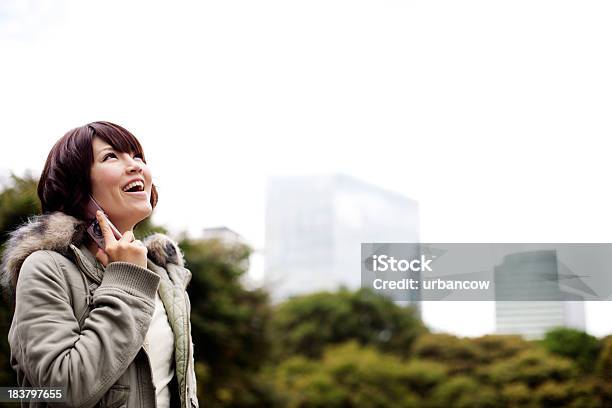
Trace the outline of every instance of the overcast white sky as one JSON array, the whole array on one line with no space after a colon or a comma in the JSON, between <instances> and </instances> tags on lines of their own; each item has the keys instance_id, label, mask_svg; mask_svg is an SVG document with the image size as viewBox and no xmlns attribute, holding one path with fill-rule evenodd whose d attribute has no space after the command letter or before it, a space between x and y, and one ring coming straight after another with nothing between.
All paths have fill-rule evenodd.
<instances>
[{"instance_id":1,"label":"overcast white sky","mask_svg":"<svg viewBox=\"0 0 612 408\"><path fill-rule=\"evenodd\" d=\"M143 143L162 197L154 219L177 230L188 229L194 234L208 226L226 225L244 235L257 248L263 248L265 180L270 176L340 171L410 197L420 202L422 242L612 242L612 210L610 145L612 97L612 6L609 2L527 1L284 1L146 2L62 0L0 1L0 172L40 171L51 145L70 128L95 120L111 120L129 128ZM493 304L437 302L424 305L424 320L433 327L468 336L494 330ZM587 304L588 330L597 336L612 333L611 304Z\"/></svg>"}]
</instances>

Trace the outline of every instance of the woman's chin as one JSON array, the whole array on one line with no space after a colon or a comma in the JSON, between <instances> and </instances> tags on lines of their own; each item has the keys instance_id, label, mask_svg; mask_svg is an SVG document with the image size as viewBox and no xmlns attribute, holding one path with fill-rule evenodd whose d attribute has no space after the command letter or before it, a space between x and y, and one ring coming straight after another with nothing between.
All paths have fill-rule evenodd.
<instances>
[{"instance_id":1,"label":"woman's chin","mask_svg":"<svg viewBox=\"0 0 612 408\"><path fill-rule=\"evenodd\" d=\"M137 223L149 217L152 213L152 208L149 204L148 206L139 207L139 208L132 210L134 211L130 214L133 214L135 218L137 217L139 218L137 222Z\"/></svg>"}]
</instances>

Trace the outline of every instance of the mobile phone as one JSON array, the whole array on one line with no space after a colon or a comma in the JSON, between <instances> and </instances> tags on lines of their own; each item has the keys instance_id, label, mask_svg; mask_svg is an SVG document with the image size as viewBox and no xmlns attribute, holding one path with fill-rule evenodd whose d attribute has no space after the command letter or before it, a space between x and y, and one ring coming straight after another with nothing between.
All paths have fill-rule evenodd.
<instances>
[{"instance_id":1,"label":"mobile phone","mask_svg":"<svg viewBox=\"0 0 612 408\"><path fill-rule=\"evenodd\" d=\"M90 199L86 207L85 215L89 224L87 231L90 236L99 247L104 250L105 248L105 243L101 228L97 219L96 214L98 210L102 211L102 212L116 239L120 239L122 236L118 230L110 221L99 204L90 196Z\"/></svg>"}]
</instances>

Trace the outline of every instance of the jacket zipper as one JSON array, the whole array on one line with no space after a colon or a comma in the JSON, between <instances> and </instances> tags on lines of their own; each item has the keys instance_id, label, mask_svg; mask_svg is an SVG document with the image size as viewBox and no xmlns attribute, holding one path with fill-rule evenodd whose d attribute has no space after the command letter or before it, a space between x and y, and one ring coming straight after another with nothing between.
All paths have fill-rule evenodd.
<instances>
[{"instance_id":1,"label":"jacket zipper","mask_svg":"<svg viewBox=\"0 0 612 408\"><path fill-rule=\"evenodd\" d=\"M76 253L75 256L78 266L81 271L81 275L86 291L85 301L89 312L93 309L93 291L91 285L87 281L84 275L87 275L91 277L91 275L86 267L85 267L80 258ZM90 313L84 312L79 321L79 326L81 327L83 319ZM95 282L98 279L93 278Z\"/></svg>"},{"instance_id":2,"label":"jacket zipper","mask_svg":"<svg viewBox=\"0 0 612 408\"><path fill-rule=\"evenodd\" d=\"M73 251L78 265L80 270L87 275L98 284L102 283L98 276L90 271L83 263L81 259L79 254L75 251Z\"/></svg>"},{"instance_id":3,"label":"jacket zipper","mask_svg":"<svg viewBox=\"0 0 612 408\"><path fill-rule=\"evenodd\" d=\"M190 405L189 384L189 380L190 376L188 371L190 358L190 350L191 344L190 339L189 326L188 321L186 325L184 320L184 325L185 333L187 333L186 337L187 347L187 358L185 364L185 368L184 372L186 377L185 380L185 403L186 407L188 401Z\"/></svg>"},{"instance_id":4,"label":"jacket zipper","mask_svg":"<svg viewBox=\"0 0 612 408\"><path fill-rule=\"evenodd\" d=\"M154 387L153 398L155 402L155 406L157 406L156 393L155 385L153 381L153 376L150 358L146 349L143 345L142 348L144 354L146 358L147 366L149 370L150 380L151 378L151 383Z\"/></svg>"},{"instance_id":5,"label":"jacket zipper","mask_svg":"<svg viewBox=\"0 0 612 408\"><path fill-rule=\"evenodd\" d=\"M192 407L192 399L191 395L193 384L191 384L191 373L189 369L192 361L191 336L189 328L189 321L186 326L187 326L187 362L185 371L186 379L185 383L186 385L186 395L185 393L186 406ZM195 367L191 367L192 370L195 370Z\"/></svg>"},{"instance_id":6,"label":"jacket zipper","mask_svg":"<svg viewBox=\"0 0 612 408\"><path fill-rule=\"evenodd\" d=\"M193 350L191 348L191 340L189 340L190 348L188 363L187 368L188 369L187 374L187 378L186 382L189 384L187 388L188 393L187 397L188 401L187 406L191 408L194 406L192 399L194 394L197 401L197 389L194 389L195 385L192 380L191 372L189 368L192 364L192 354ZM190 367L194 372L195 377L195 366Z\"/></svg>"}]
</instances>

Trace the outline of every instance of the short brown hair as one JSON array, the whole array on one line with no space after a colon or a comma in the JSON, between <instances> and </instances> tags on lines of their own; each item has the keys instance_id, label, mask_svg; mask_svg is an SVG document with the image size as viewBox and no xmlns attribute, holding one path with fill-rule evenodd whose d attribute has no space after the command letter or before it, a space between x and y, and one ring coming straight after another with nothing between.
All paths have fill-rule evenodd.
<instances>
[{"instance_id":1,"label":"short brown hair","mask_svg":"<svg viewBox=\"0 0 612 408\"><path fill-rule=\"evenodd\" d=\"M139 154L146 163L145 156L141 145L134 135L119 125L108 122L98 121L71 130L55 143L48 156L38 184L38 195L41 202L43 213L60 211L83 220L85 206L88 202L91 191L90 173L93 162L93 150L92 145L94 137L98 137L119 152ZM152 207L156 206L158 198L157 189L153 184L150 199Z\"/></svg>"}]
</instances>

